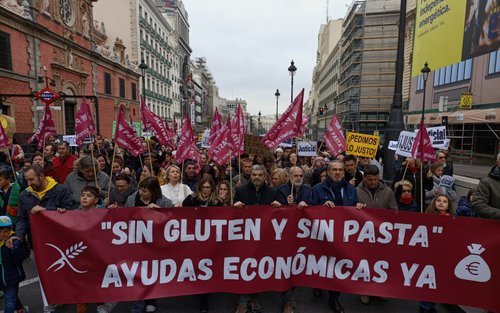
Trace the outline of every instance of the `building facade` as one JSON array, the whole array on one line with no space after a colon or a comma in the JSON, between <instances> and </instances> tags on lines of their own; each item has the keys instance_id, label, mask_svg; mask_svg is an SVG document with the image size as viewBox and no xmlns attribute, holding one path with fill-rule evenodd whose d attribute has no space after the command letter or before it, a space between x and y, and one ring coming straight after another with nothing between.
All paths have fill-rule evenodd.
<instances>
[{"instance_id":1,"label":"building facade","mask_svg":"<svg viewBox=\"0 0 500 313\"><path fill-rule=\"evenodd\" d=\"M74 119L82 98L88 96L94 114L98 131L110 139L116 105L123 104L132 110L136 110L138 102L134 99L134 85L137 86L139 75L127 64L125 56L121 59L118 52L126 47L119 42L113 47L114 51L108 48L109 57L104 57L95 46L96 29L104 29L103 24L95 25L93 17L93 8L95 1L88 0L38 1L23 2L21 6L15 1L1 0L0 5L0 83L3 87L1 98L2 112L15 118L18 137L23 141L35 131L43 114L43 104L38 100L34 99L32 95L47 86L64 96L51 105L52 113L58 133L72 135L75 130ZM104 83L104 73L108 73L106 83ZM100 97L104 93L109 97ZM105 92L111 88L111 93Z\"/></svg>"},{"instance_id":2,"label":"building facade","mask_svg":"<svg viewBox=\"0 0 500 313\"><path fill-rule=\"evenodd\" d=\"M349 9L344 22L343 27L339 76L339 87L336 112L344 129L354 129L359 132L366 133L382 130L386 127L394 92L395 74L395 67L397 51L398 30L397 23L399 17L400 1L394 0L372 0L368 1L354 1Z\"/></svg>"}]
</instances>

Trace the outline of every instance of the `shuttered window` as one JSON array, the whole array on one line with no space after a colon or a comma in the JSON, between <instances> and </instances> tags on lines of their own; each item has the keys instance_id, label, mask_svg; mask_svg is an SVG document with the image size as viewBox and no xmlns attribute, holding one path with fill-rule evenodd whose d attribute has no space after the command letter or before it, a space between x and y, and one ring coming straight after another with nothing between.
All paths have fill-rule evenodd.
<instances>
[{"instance_id":1,"label":"shuttered window","mask_svg":"<svg viewBox=\"0 0 500 313\"><path fill-rule=\"evenodd\" d=\"M8 70L12 70L11 48L10 41L10 36L8 33L2 32L0 30L0 68L2 68Z\"/></svg>"}]
</instances>

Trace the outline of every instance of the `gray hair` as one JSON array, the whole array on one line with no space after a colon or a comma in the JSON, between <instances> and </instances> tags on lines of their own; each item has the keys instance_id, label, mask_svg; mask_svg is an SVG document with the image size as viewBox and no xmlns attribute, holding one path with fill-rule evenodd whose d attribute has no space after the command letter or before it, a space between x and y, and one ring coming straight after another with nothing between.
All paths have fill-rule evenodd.
<instances>
[{"instance_id":1,"label":"gray hair","mask_svg":"<svg viewBox=\"0 0 500 313\"><path fill-rule=\"evenodd\" d=\"M74 171L77 173L81 171L83 169L90 168L94 168L96 171L96 173L100 172L99 164L98 163L96 159L94 159L90 156L84 156L77 160L74 164Z\"/></svg>"},{"instance_id":2,"label":"gray hair","mask_svg":"<svg viewBox=\"0 0 500 313\"><path fill-rule=\"evenodd\" d=\"M254 171L263 171L265 172L266 170L264 166L260 164L256 164L252 166L252 171L251 169L252 173Z\"/></svg>"}]
</instances>

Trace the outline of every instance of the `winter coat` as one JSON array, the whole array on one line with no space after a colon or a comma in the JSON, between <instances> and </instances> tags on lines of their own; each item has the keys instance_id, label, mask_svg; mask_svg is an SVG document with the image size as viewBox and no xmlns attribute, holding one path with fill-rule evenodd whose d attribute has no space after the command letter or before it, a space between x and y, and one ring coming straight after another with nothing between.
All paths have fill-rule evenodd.
<instances>
[{"instance_id":1,"label":"winter coat","mask_svg":"<svg viewBox=\"0 0 500 313\"><path fill-rule=\"evenodd\" d=\"M369 208L380 208L398 210L398 207L394 193L391 189L380 182L376 190L374 195L369 188L364 185L363 181L357 188L358 202L365 204Z\"/></svg>"},{"instance_id":2,"label":"winter coat","mask_svg":"<svg viewBox=\"0 0 500 313\"><path fill-rule=\"evenodd\" d=\"M120 193L115 189L117 188L112 188L109 195L109 203L110 205L115 203L116 202L119 207L123 207L127 201L128 197L136 191L136 188L131 184L128 189L127 188L124 192Z\"/></svg>"},{"instance_id":3,"label":"winter coat","mask_svg":"<svg viewBox=\"0 0 500 313\"><path fill-rule=\"evenodd\" d=\"M171 201L167 198L164 196L162 196L156 200L155 203L157 205L161 208L168 208L173 207L173 205ZM125 207L136 207L135 202L138 195L138 190L128 197L128 198L125 204Z\"/></svg>"},{"instance_id":4,"label":"winter coat","mask_svg":"<svg viewBox=\"0 0 500 313\"><path fill-rule=\"evenodd\" d=\"M267 185L263 184L257 192L252 182L247 183L247 184L237 188L234 197L234 203L239 202L239 201L247 205L268 205L273 202L278 200L278 191L275 189Z\"/></svg>"},{"instance_id":5,"label":"winter coat","mask_svg":"<svg viewBox=\"0 0 500 313\"><path fill-rule=\"evenodd\" d=\"M437 197L435 191L435 190L439 190L440 193L443 194L443 191L446 191L445 195L447 195L452 201L456 200L457 196L457 192L451 188L442 187L438 186L440 185L440 178L434 175L432 176L433 184L433 189L425 192L425 204L428 205L432 202L433 199Z\"/></svg>"},{"instance_id":6,"label":"winter coat","mask_svg":"<svg viewBox=\"0 0 500 313\"><path fill-rule=\"evenodd\" d=\"M66 180L64 184L72 194L73 207L77 207L80 203L81 191L84 187L89 186L93 186L99 188L101 191L101 198L107 198L107 192L110 181L110 179L108 175L101 171L98 171L97 176L97 182L98 186L96 186L95 179L89 180L85 179L80 172L73 172L67 176Z\"/></svg>"},{"instance_id":7,"label":"winter coat","mask_svg":"<svg viewBox=\"0 0 500 313\"><path fill-rule=\"evenodd\" d=\"M32 242L30 226L30 211L34 206L39 205L49 211L54 211L58 208L63 208L71 210L77 207L73 205L70 191L63 185L56 183L56 185L46 192L43 198L39 199L29 188L23 191L20 195L19 204L19 208L15 232L17 237L24 239L25 236L28 235L28 243L31 248L32 246Z\"/></svg>"},{"instance_id":8,"label":"winter coat","mask_svg":"<svg viewBox=\"0 0 500 313\"><path fill-rule=\"evenodd\" d=\"M14 286L18 284L26 278L22 263L29 255L29 250L24 242L16 239L13 243L13 249L7 248L5 244L0 248L0 285L3 290L7 286Z\"/></svg>"},{"instance_id":9,"label":"winter coat","mask_svg":"<svg viewBox=\"0 0 500 313\"><path fill-rule=\"evenodd\" d=\"M313 196L313 204L318 205L323 205L326 201L330 201L334 202L334 194L332 189L334 182L329 176L326 180L316 185L313 189L312 198ZM355 206L358 202L357 192L355 187L348 183L342 190L342 206Z\"/></svg>"},{"instance_id":10,"label":"winter coat","mask_svg":"<svg viewBox=\"0 0 500 313\"><path fill-rule=\"evenodd\" d=\"M459 200L458 205L456 212L456 216L476 217L477 217L476 211L475 213L471 207L471 204L468 202L467 197L468 196L461 196Z\"/></svg>"},{"instance_id":11,"label":"winter coat","mask_svg":"<svg viewBox=\"0 0 500 313\"><path fill-rule=\"evenodd\" d=\"M494 166L491 170L486 178L481 179L474 193L473 198L471 205L473 210L481 217L493 219L500 219L500 167Z\"/></svg>"},{"instance_id":12,"label":"winter coat","mask_svg":"<svg viewBox=\"0 0 500 313\"><path fill-rule=\"evenodd\" d=\"M296 205L303 201L308 205L312 205L312 190L310 186L302 184L298 189L294 187L294 201ZM278 196L279 194L278 201L284 205L288 205L287 197L291 194L291 183L281 185L278 189Z\"/></svg>"}]
</instances>

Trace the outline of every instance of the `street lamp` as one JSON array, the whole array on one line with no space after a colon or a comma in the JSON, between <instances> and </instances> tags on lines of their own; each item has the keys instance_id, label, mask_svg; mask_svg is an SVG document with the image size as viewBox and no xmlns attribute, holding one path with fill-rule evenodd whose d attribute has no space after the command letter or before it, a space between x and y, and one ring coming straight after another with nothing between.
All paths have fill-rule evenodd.
<instances>
[{"instance_id":1,"label":"street lamp","mask_svg":"<svg viewBox=\"0 0 500 313\"><path fill-rule=\"evenodd\" d=\"M291 64L288 69L289 73L291 77L291 103L293 103L293 78L297 69L294 64L294 62L292 59Z\"/></svg>"},{"instance_id":2,"label":"street lamp","mask_svg":"<svg viewBox=\"0 0 500 313\"><path fill-rule=\"evenodd\" d=\"M258 125L257 134L260 135L261 127L261 111L259 111L258 116Z\"/></svg>"},{"instance_id":3,"label":"street lamp","mask_svg":"<svg viewBox=\"0 0 500 313\"><path fill-rule=\"evenodd\" d=\"M278 121L278 99L280 95L279 90L280 89L277 89L275 94L276 98L276 121Z\"/></svg>"},{"instance_id":4,"label":"street lamp","mask_svg":"<svg viewBox=\"0 0 500 313\"><path fill-rule=\"evenodd\" d=\"M45 82L47 89L49 86L49 78L47 75L47 71L48 71L46 66L43 67L43 68L45 75L46 76L38 76L38 83L43 83ZM56 83L54 79L50 78L50 86L55 87L56 87Z\"/></svg>"},{"instance_id":5,"label":"street lamp","mask_svg":"<svg viewBox=\"0 0 500 313\"><path fill-rule=\"evenodd\" d=\"M422 110L421 121L423 122L425 118L424 116L426 97L426 87L428 76L431 70L428 66L428 63L426 62L421 70L421 72L423 76L423 83L424 81L423 88L423 97Z\"/></svg>"},{"instance_id":6,"label":"street lamp","mask_svg":"<svg viewBox=\"0 0 500 313\"><path fill-rule=\"evenodd\" d=\"M142 59L140 64L139 65L139 69L141 70L142 80L142 94L145 102L145 92L146 88L145 80L146 72L148 68L148 66L145 62L144 59Z\"/></svg>"}]
</instances>

